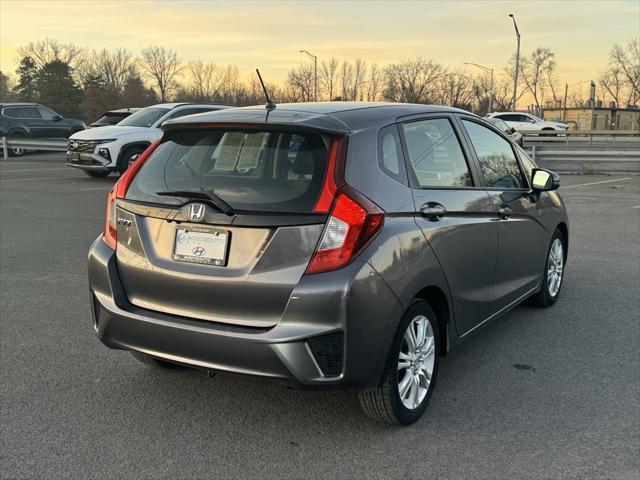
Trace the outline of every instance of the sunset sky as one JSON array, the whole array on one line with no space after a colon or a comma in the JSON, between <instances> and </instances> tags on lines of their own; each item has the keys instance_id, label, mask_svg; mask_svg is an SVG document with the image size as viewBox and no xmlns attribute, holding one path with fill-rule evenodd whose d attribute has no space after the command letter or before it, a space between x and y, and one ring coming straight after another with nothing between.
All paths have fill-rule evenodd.
<instances>
[{"instance_id":1,"label":"sunset sky","mask_svg":"<svg viewBox=\"0 0 640 480\"><path fill-rule=\"evenodd\" d=\"M559 78L572 84L586 83L605 67L608 52L614 43L624 43L640 34L640 1L541 1L349 1L282 1L278 2L168 1L83 0L69 1L39 0L0 0L0 69L14 73L16 66L16 49L23 44L48 37L94 49L123 46L137 55L146 46L159 45L175 49L185 61L198 59L237 66L245 76L258 66L269 81L284 80L288 69L307 59L298 50L306 49L318 55L320 60L334 56L343 59L362 58L368 62L389 63L403 58L422 57L435 59L452 68L461 67L464 62L475 62L500 70L515 50L515 36L509 13L515 13L522 36L522 50L525 55L538 46L550 47L557 55Z\"/></svg>"}]
</instances>

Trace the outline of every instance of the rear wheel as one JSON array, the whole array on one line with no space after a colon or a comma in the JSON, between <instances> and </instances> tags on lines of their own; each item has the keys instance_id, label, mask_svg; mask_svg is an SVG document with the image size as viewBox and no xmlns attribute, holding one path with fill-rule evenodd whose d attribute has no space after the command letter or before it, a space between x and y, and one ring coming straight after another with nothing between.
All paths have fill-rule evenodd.
<instances>
[{"instance_id":1,"label":"rear wheel","mask_svg":"<svg viewBox=\"0 0 640 480\"><path fill-rule=\"evenodd\" d=\"M132 350L130 353L139 361L144 364L158 368L174 369L179 368L179 366L170 362L165 361L141 352Z\"/></svg>"},{"instance_id":2,"label":"rear wheel","mask_svg":"<svg viewBox=\"0 0 640 480\"><path fill-rule=\"evenodd\" d=\"M105 178L111 173L110 171L96 170L85 170L86 174L93 178Z\"/></svg>"},{"instance_id":3,"label":"rear wheel","mask_svg":"<svg viewBox=\"0 0 640 480\"><path fill-rule=\"evenodd\" d=\"M407 425L417 421L425 410L434 389L438 366L439 337L437 317L429 305L421 300L416 300L405 313L399 327L389 353L382 383L379 387L359 393L360 404L367 415L374 419L388 424Z\"/></svg>"},{"instance_id":4,"label":"rear wheel","mask_svg":"<svg viewBox=\"0 0 640 480\"><path fill-rule=\"evenodd\" d=\"M537 294L532 297L532 302L541 307L549 307L553 305L559 297L563 278L565 262L565 247L563 235L559 230L556 230L551 240L544 269L541 289Z\"/></svg>"}]
</instances>

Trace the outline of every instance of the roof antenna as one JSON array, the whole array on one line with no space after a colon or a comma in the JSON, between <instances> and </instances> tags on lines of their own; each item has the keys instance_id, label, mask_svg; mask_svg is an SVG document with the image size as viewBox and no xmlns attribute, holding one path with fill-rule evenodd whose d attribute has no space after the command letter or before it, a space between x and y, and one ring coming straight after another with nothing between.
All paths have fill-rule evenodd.
<instances>
[{"instance_id":1,"label":"roof antenna","mask_svg":"<svg viewBox=\"0 0 640 480\"><path fill-rule=\"evenodd\" d=\"M276 104L270 99L267 89L260 74L259 69L256 68L256 70L258 77L263 89L266 99L265 108L267 111L271 111L275 109L276 108Z\"/></svg>"}]
</instances>

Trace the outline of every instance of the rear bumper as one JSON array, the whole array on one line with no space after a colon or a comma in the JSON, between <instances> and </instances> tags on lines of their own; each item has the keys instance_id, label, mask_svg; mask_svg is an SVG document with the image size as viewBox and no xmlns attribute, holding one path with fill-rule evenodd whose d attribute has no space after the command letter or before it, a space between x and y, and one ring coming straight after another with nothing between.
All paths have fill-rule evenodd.
<instances>
[{"instance_id":1,"label":"rear bumper","mask_svg":"<svg viewBox=\"0 0 640 480\"><path fill-rule=\"evenodd\" d=\"M201 368L274 378L297 386L318 387L363 388L377 384L381 378L387 354L403 309L397 299L377 273L366 263L354 263L339 271L303 277L293 293L281 321L274 327L267 329L235 326L179 317L136 307L128 301L118 276L114 252L98 238L89 252L89 279L95 328L101 341L108 347L140 351L166 360Z\"/></svg>"}]
</instances>

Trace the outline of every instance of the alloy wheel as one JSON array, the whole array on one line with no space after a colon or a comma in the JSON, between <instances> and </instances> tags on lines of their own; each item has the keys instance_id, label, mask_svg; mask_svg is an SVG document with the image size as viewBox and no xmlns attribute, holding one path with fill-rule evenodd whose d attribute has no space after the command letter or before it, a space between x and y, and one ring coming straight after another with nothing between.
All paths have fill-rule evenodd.
<instances>
[{"instance_id":1,"label":"alloy wheel","mask_svg":"<svg viewBox=\"0 0 640 480\"><path fill-rule=\"evenodd\" d=\"M564 263L563 246L560 239L556 237L550 249L547 267L547 283L549 295L554 298L557 295L561 285Z\"/></svg>"},{"instance_id":2,"label":"alloy wheel","mask_svg":"<svg viewBox=\"0 0 640 480\"><path fill-rule=\"evenodd\" d=\"M410 322L404 335L398 359L398 391L402 402L405 407L411 410L418 408L426 396L430 385L435 363L435 338L431 324L425 316L419 315Z\"/></svg>"}]
</instances>

